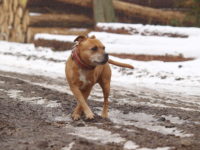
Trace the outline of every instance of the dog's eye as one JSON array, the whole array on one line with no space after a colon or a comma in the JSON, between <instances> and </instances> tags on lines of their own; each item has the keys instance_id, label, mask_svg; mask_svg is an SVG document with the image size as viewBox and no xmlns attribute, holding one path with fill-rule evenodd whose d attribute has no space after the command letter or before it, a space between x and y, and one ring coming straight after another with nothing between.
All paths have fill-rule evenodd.
<instances>
[{"instance_id":1,"label":"dog's eye","mask_svg":"<svg viewBox=\"0 0 200 150\"><path fill-rule=\"evenodd\" d=\"M102 50L105 50L105 46L101 47L104 49Z\"/></svg>"},{"instance_id":2,"label":"dog's eye","mask_svg":"<svg viewBox=\"0 0 200 150\"><path fill-rule=\"evenodd\" d=\"M91 49L91 50L96 51L98 50L98 47L96 46L92 48Z\"/></svg>"}]
</instances>

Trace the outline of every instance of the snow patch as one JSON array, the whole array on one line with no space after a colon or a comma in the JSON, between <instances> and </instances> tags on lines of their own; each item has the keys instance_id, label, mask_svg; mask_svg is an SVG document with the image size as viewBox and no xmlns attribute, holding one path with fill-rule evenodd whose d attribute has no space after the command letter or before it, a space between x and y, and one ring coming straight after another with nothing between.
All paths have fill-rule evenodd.
<instances>
[{"instance_id":1,"label":"snow patch","mask_svg":"<svg viewBox=\"0 0 200 150\"><path fill-rule=\"evenodd\" d=\"M168 147L158 147L156 148L140 148L135 150L172 150L174 148Z\"/></svg>"},{"instance_id":2,"label":"snow patch","mask_svg":"<svg viewBox=\"0 0 200 150\"><path fill-rule=\"evenodd\" d=\"M116 134L113 134L109 131L97 128L98 127L88 126L86 127L65 127L67 128L71 130L72 130L71 135L75 135L86 139L94 141L98 141L102 143L103 144L110 143L115 142L113 143L118 143L125 142L125 139L121 137L119 136L121 135L114 133Z\"/></svg>"},{"instance_id":3,"label":"snow patch","mask_svg":"<svg viewBox=\"0 0 200 150\"><path fill-rule=\"evenodd\" d=\"M51 34L43 33L39 33L35 35L34 39L36 40L41 39L52 40L56 40L65 42L69 41L67 42L73 42L74 40L77 36L73 35L65 35Z\"/></svg>"},{"instance_id":4,"label":"snow patch","mask_svg":"<svg viewBox=\"0 0 200 150\"><path fill-rule=\"evenodd\" d=\"M139 146L135 143L132 141L128 141L124 144L124 148L123 146L124 150L169 150L172 148L168 147L158 147L153 149L149 148L139 148Z\"/></svg>"},{"instance_id":5,"label":"snow patch","mask_svg":"<svg viewBox=\"0 0 200 150\"><path fill-rule=\"evenodd\" d=\"M42 13L29 13L29 16L38 16L42 15Z\"/></svg>"},{"instance_id":6,"label":"snow patch","mask_svg":"<svg viewBox=\"0 0 200 150\"><path fill-rule=\"evenodd\" d=\"M63 150L71 150L72 149L74 144L75 144L75 142L71 142L69 145L62 148L60 149Z\"/></svg>"},{"instance_id":7,"label":"snow patch","mask_svg":"<svg viewBox=\"0 0 200 150\"><path fill-rule=\"evenodd\" d=\"M122 28L127 30L131 29L135 29L140 33L144 32L145 31L156 32L167 33L182 34L192 36L199 36L200 34L200 29L195 27L176 27L160 25L150 25L136 24L120 23L98 23L96 26L100 28L107 29L120 29Z\"/></svg>"},{"instance_id":8,"label":"snow patch","mask_svg":"<svg viewBox=\"0 0 200 150\"><path fill-rule=\"evenodd\" d=\"M0 81L0 84L5 84L5 81Z\"/></svg>"},{"instance_id":9,"label":"snow patch","mask_svg":"<svg viewBox=\"0 0 200 150\"><path fill-rule=\"evenodd\" d=\"M68 122L72 121L71 116L72 115L67 115L63 114L59 116L55 116L55 118L53 120L57 122Z\"/></svg>"},{"instance_id":10,"label":"snow patch","mask_svg":"<svg viewBox=\"0 0 200 150\"><path fill-rule=\"evenodd\" d=\"M189 122L184 120L183 120L178 117L175 117L171 115L167 116L166 115L162 115L162 117L166 118L165 119L170 121L171 123L176 124L183 124Z\"/></svg>"},{"instance_id":11,"label":"snow patch","mask_svg":"<svg viewBox=\"0 0 200 150\"><path fill-rule=\"evenodd\" d=\"M168 128L165 126L160 125L156 118L152 115L143 113L134 113L124 114L118 110L112 109L109 112L109 117L111 120L113 122L120 125L132 125L136 127L145 129L151 131L157 132L166 135L172 135L180 137L189 137L194 135L185 133L183 133L185 132L176 128L177 127Z\"/></svg>"},{"instance_id":12,"label":"snow patch","mask_svg":"<svg viewBox=\"0 0 200 150\"><path fill-rule=\"evenodd\" d=\"M44 99L41 97L25 97L21 95L23 94L20 94L24 91L16 90L11 90L13 89L9 90L8 89L7 93L10 98L21 101L27 102L33 104L42 105L49 108L60 107L61 107L61 104L56 102L57 101L52 101L45 99Z\"/></svg>"},{"instance_id":13,"label":"snow patch","mask_svg":"<svg viewBox=\"0 0 200 150\"><path fill-rule=\"evenodd\" d=\"M124 145L123 149L124 148L126 150L134 150L139 147L137 144L131 141L127 141Z\"/></svg>"}]
</instances>

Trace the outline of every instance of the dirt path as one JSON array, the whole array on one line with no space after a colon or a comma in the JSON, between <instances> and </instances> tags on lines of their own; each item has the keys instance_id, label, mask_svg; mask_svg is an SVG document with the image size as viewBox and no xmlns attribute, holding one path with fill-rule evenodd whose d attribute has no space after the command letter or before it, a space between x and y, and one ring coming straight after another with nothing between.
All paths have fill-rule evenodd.
<instances>
[{"instance_id":1,"label":"dirt path","mask_svg":"<svg viewBox=\"0 0 200 150\"><path fill-rule=\"evenodd\" d=\"M159 93L145 89L142 91L130 91L116 87L112 87L110 99L110 119L106 120L101 118L98 114L100 114L102 107L102 93L98 86L96 86L91 97L89 99L89 104L96 115L96 119L89 121L83 119L76 121L71 120L70 114L75 106L75 101L63 78L55 79L49 78L42 76L31 76L7 72L0 72L0 144L1 150L9 150L13 149L18 150L40 150L44 150L48 149L53 150L66 150L75 149L79 150L86 149L90 150L133 149L142 150L142 148L148 148L147 150L157 149L164 150L168 149L189 150L199 150L200 144L200 106L199 97L184 97L167 93Z\"/></svg>"}]
</instances>

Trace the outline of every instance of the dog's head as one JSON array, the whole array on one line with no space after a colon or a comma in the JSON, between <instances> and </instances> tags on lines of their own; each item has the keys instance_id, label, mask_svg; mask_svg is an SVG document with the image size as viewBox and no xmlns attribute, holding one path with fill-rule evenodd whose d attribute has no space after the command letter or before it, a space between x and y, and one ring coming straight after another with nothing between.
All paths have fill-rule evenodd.
<instances>
[{"instance_id":1,"label":"dog's head","mask_svg":"<svg viewBox=\"0 0 200 150\"><path fill-rule=\"evenodd\" d=\"M105 46L94 36L89 37L83 36L78 36L74 41L78 43L77 46L79 55L82 61L83 61L87 64L95 66L99 65L104 64L108 61L108 55L105 51Z\"/></svg>"}]
</instances>

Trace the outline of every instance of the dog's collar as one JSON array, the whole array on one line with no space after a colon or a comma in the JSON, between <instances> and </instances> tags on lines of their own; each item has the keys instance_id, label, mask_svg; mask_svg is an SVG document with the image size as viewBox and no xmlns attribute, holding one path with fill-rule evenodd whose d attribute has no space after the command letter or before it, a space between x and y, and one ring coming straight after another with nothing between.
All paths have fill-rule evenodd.
<instances>
[{"instance_id":1,"label":"dog's collar","mask_svg":"<svg viewBox=\"0 0 200 150\"><path fill-rule=\"evenodd\" d=\"M71 56L73 60L74 60L77 65L83 69L88 70L92 70L96 67L94 66L88 65L83 62L79 56L77 52L77 48L74 48L72 51Z\"/></svg>"}]
</instances>

